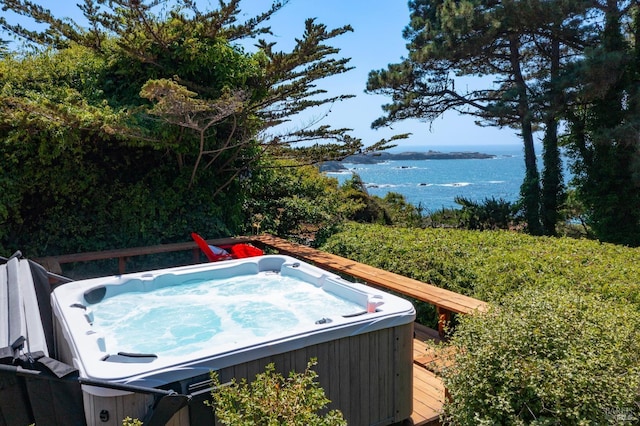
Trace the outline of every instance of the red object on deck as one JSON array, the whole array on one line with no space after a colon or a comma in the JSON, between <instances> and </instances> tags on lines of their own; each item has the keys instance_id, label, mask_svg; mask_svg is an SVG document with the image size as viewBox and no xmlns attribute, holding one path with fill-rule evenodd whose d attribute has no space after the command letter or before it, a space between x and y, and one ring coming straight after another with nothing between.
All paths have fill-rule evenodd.
<instances>
[{"instance_id":1,"label":"red object on deck","mask_svg":"<svg viewBox=\"0 0 640 426\"><path fill-rule=\"evenodd\" d=\"M197 233L193 232L191 236L196 243L203 252L209 261L212 262L229 259L233 257L229 254L215 254L211 248L203 238Z\"/></svg>"},{"instance_id":2,"label":"red object on deck","mask_svg":"<svg viewBox=\"0 0 640 426\"><path fill-rule=\"evenodd\" d=\"M231 247L230 250L234 258L245 258L249 257L260 256L265 253L260 249L248 244L236 244Z\"/></svg>"},{"instance_id":3,"label":"red object on deck","mask_svg":"<svg viewBox=\"0 0 640 426\"><path fill-rule=\"evenodd\" d=\"M263 255L264 253L262 250L248 244L236 244L231 246L228 249L230 253L225 252L221 254L216 254L204 239L199 234L192 232L191 236L210 262L232 259L233 258L244 258ZM223 247L227 248L227 246Z\"/></svg>"}]
</instances>

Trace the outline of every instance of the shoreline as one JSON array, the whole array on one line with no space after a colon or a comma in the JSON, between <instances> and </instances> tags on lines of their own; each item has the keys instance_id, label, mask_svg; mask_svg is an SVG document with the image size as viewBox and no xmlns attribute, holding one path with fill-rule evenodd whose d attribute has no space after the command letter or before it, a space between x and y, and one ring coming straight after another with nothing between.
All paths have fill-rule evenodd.
<instances>
[{"instance_id":1,"label":"shoreline","mask_svg":"<svg viewBox=\"0 0 640 426\"><path fill-rule=\"evenodd\" d=\"M326 161L319 164L319 168L321 172L337 172L349 169L343 164L375 164L388 161L434 160L474 159L495 159L496 155L477 152L443 152L430 150L425 152L408 151L399 153L381 152L364 153L351 155L340 161Z\"/></svg>"}]
</instances>

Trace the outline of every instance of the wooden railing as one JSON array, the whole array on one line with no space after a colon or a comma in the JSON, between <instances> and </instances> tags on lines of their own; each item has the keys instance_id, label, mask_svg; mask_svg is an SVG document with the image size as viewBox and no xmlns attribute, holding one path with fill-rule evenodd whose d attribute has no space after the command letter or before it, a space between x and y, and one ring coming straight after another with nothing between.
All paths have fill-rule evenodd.
<instances>
[{"instance_id":1,"label":"wooden railing","mask_svg":"<svg viewBox=\"0 0 640 426\"><path fill-rule=\"evenodd\" d=\"M200 262L201 251L193 240L189 242L157 245L153 246L139 247L69 254L37 258L33 260L44 266L51 272L60 274L62 271L61 265L71 263L110 259L118 259L118 273L122 274L126 272L126 265L128 260L133 257L147 255L184 251L192 250L194 263ZM245 237L232 237L207 241L210 245L225 246L241 243L251 243L253 238Z\"/></svg>"},{"instance_id":2,"label":"wooden railing","mask_svg":"<svg viewBox=\"0 0 640 426\"><path fill-rule=\"evenodd\" d=\"M484 311L488 308L485 302L425 283L394 273L386 271L335 255L269 235L242 237L208 240L209 245L226 246L241 243L249 243L266 250L273 250L339 273L361 280L374 286L390 290L436 306L439 318L438 332L444 336L444 328L453 313L469 314L478 311ZM94 252L90 252L34 259L52 272L60 273L62 264L77 262L86 262L96 260L118 258L119 274L126 272L127 259L136 256L189 250L193 251L194 262L200 262L200 252L195 242L181 243Z\"/></svg>"}]
</instances>

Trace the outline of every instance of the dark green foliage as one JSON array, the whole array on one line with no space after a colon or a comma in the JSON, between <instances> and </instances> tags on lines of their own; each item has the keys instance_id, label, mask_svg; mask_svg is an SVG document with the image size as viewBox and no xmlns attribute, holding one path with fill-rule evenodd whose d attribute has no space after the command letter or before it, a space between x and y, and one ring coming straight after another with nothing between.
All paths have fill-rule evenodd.
<instances>
[{"instance_id":1,"label":"dark green foliage","mask_svg":"<svg viewBox=\"0 0 640 426\"><path fill-rule=\"evenodd\" d=\"M18 60L8 58L0 64L5 85L0 95L6 101L2 107L0 180L5 182L0 205L1 241L7 250L21 249L29 256L35 256L185 241L193 229L211 237L227 235L239 224L228 218L237 217L238 208L232 203L224 202L226 195L220 195L217 203L210 197L215 189L215 174L203 173L203 180L196 190L187 190L187 175L179 170L167 152L152 144L134 143L123 134L115 135L122 129L134 129L126 115L118 112L100 99L100 77L104 70L104 62L85 49L74 48L55 54L42 54Z\"/></svg>"},{"instance_id":2,"label":"dark green foliage","mask_svg":"<svg viewBox=\"0 0 640 426\"><path fill-rule=\"evenodd\" d=\"M392 192L387 193L384 197L373 196L369 195L365 185L358 175L354 175L351 179L347 180L340 188L342 196L345 198L345 219L363 223L374 223L394 226L413 227L420 227L424 225L423 209L421 205L416 206L407 202L404 196L398 193Z\"/></svg>"},{"instance_id":3,"label":"dark green foliage","mask_svg":"<svg viewBox=\"0 0 640 426\"><path fill-rule=\"evenodd\" d=\"M634 246L640 245L640 182L637 171L640 148L638 141L639 126L638 115L640 108L637 80L640 70L637 35L640 28L637 18L638 4L629 7L613 3L601 11L604 22L600 44L586 51L585 57L573 68L571 76L576 83L575 102L579 105L568 114L570 134L566 141L569 153L573 159L574 183L577 189L576 195L586 209L586 221L598 239L605 241Z\"/></svg>"},{"instance_id":4,"label":"dark green foliage","mask_svg":"<svg viewBox=\"0 0 640 426\"><path fill-rule=\"evenodd\" d=\"M563 222L559 227L559 234L562 235L573 236L579 238L585 237L590 238L594 238L590 229L586 222L586 210L584 205L578 198L575 190L570 190L567 193L562 205L560 213Z\"/></svg>"},{"instance_id":5,"label":"dark green foliage","mask_svg":"<svg viewBox=\"0 0 640 426\"><path fill-rule=\"evenodd\" d=\"M360 140L346 136L347 129L306 129L309 134L270 140L258 138L261 131L289 119L290 115L308 108L348 97L323 98L313 82L348 70L348 59L335 57L339 51L327 42L351 29L347 26L331 30L311 19L291 52L278 51L273 43L259 42L263 49L255 53L244 52L239 42L255 36L270 34L264 22L287 2L275 2L267 12L240 23L239 1L220 2L217 10L201 11L192 1L86 1L80 6L89 22L88 29L55 17L44 8L22 0L2 0L0 4L10 10L43 23L43 31L32 31L0 19L4 28L36 45L38 49L0 59L0 184L0 247L4 252L20 248L32 256L185 241L193 230L209 238L232 235L247 229L251 215L260 214L260 209L247 209L246 200L254 180L258 188L261 167L272 167L263 160L264 155L309 159L305 152L293 150L290 143L307 140L335 140L336 144L313 152L336 158L361 148ZM324 181L320 180L313 188L296 188L286 202L278 200L271 231L287 233L298 228L301 222L327 221L326 197L318 197Z\"/></svg>"},{"instance_id":6,"label":"dark green foliage","mask_svg":"<svg viewBox=\"0 0 640 426\"><path fill-rule=\"evenodd\" d=\"M444 208L428 213L425 217L424 221L425 227L457 227L460 222L459 217L460 213L460 209L450 208Z\"/></svg>"},{"instance_id":7,"label":"dark green foliage","mask_svg":"<svg viewBox=\"0 0 640 426\"><path fill-rule=\"evenodd\" d=\"M343 184L341 188L343 195L348 202L349 210L346 215L346 219L353 220L357 222L368 223L376 223L380 224L391 225L392 221L391 217L378 197L370 197L364 185L359 176L355 176Z\"/></svg>"},{"instance_id":8,"label":"dark green foliage","mask_svg":"<svg viewBox=\"0 0 640 426\"><path fill-rule=\"evenodd\" d=\"M485 230L508 229L514 222L517 207L502 199L487 198L481 203L471 201L463 197L456 197L455 202L461 206L460 219L460 227L464 229L475 230Z\"/></svg>"},{"instance_id":9,"label":"dark green foliage","mask_svg":"<svg viewBox=\"0 0 640 426\"><path fill-rule=\"evenodd\" d=\"M453 228L473 230L487 230L519 228L522 227L522 219L519 215L519 206L502 199L486 198L481 202L472 201L463 197L456 197L454 201L462 207L459 209L450 209L444 208L429 214L422 219L422 227L443 228Z\"/></svg>"},{"instance_id":10,"label":"dark green foliage","mask_svg":"<svg viewBox=\"0 0 640 426\"><path fill-rule=\"evenodd\" d=\"M339 193L337 181L320 174L316 168L311 166L296 167L294 163L276 162L273 168L264 168L253 175L251 184L247 186L247 199L243 206L243 215L247 220L242 232L250 234L265 232L288 237L313 239L313 234L322 229L329 228L342 221L341 210L344 206L343 199Z\"/></svg>"},{"instance_id":11,"label":"dark green foliage","mask_svg":"<svg viewBox=\"0 0 640 426\"><path fill-rule=\"evenodd\" d=\"M388 192L382 200L387 211L391 217L391 220L394 226L413 227L418 227L422 226L423 220L422 209L421 205L416 206L407 202L404 196L398 193L392 192Z\"/></svg>"}]
</instances>

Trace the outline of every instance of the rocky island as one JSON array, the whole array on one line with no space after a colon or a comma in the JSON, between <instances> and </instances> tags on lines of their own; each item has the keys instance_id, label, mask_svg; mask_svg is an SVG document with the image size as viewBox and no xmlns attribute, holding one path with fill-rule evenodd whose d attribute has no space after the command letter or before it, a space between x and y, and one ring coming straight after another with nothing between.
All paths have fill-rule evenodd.
<instances>
[{"instance_id":1,"label":"rocky island","mask_svg":"<svg viewBox=\"0 0 640 426\"><path fill-rule=\"evenodd\" d=\"M320 166L320 171L325 172L340 171L347 170L343 163L358 164L373 164L388 161L426 160L472 159L491 159L496 157L494 155L477 152L452 152L446 153L430 150L425 152L404 152L398 153L378 152L355 154L347 157L341 161L331 161L323 162Z\"/></svg>"}]
</instances>

